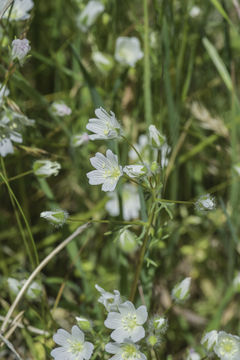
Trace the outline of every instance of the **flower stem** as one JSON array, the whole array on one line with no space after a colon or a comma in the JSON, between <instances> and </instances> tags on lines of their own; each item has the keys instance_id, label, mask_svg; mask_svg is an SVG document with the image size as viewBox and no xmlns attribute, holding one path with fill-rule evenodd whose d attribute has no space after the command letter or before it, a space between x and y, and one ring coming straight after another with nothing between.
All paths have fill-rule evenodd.
<instances>
[{"instance_id":1,"label":"flower stem","mask_svg":"<svg viewBox=\"0 0 240 360\"><path fill-rule=\"evenodd\" d=\"M128 225L138 225L145 226L148 224L142 221L136 220L138 221L126 221L110 220L92 219L87 219L89 220L83 219L74 219L68 218L67 222L75 223L76 222L85 222L87 221L89 223L104 223L111 224Z\"/></svg>"},{"instance_id":2,"label":"flower stem","mask_svg":"<svg viewBox=\"0 0 240 360\"><path fill-rule=\"evenodd\" d=\"M144 162L142 158L142 157L139 152L134 145L129 142L129 141L125 136L121 135L121 136L128 144L136 153L138 157L144 166L145 166Z\"/></svg>"},{"instance_id":3,"label":"flower stem","mask_svg":"<svg viewBox=\"0 0 240 360\"><path fill-rule=\"evenodd\" d=\"M164 199L156 198L156 201L161 202L169 203L184 204L194 205L196 203L192 201L188 201L172 200Z\"/></svg>"}]
</instances>

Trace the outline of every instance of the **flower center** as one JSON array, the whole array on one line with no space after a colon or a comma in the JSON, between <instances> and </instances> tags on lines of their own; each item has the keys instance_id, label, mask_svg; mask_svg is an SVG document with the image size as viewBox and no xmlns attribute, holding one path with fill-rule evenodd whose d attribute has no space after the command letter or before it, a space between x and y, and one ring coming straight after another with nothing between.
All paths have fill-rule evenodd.
<instances>
[{"instance_id":1,"label":"flower center","mask_svg":"<svg viewBox=\"0 0 240 360\"><path fill-rule=\"evenodd\" d=\"M120 175L120 171L119 168L115 167L117 168L115 168L108 170L105 171L104 177L107 178L109 177L114 179L118 179Z\"/></svg>"},{"instance_id":2,"label":"flower center","mask_svg":"<svg viewBox=\"0 0 240 360\"><path fill-rule=\"evenodd\" d=\"M238 349L234 340L230 339L225 339L221 342L220 347L220 354L223 355L229 354L230 355L234 355L238 350Z\"/></svg>"},{"instance_id":3,"label":"flower center","mask_svg":"<svg viewBox=\"0 0 240 360\"><path fill-rule=\"evenodd\" d=\"M137 325L137 320L136 315L130 314L127 315L122 318L122 324L125 331L130 331L134 330Z\"/></svg>"},{"instance_id":4,"label":"flower center","mask_svg":"<svg viewBox=\"0 0 240 360\"><path fill-rule=\"evenodd\" d=\"M69 349L68 351L73 354L76 355L82 352L84 346L82 342L75 340L68 340L70 347L69 345Z\"/></svg>"},{"instance_id":5,"label":"flower center","mask_svg":"<svg viewBox=\"0 0 240 360\"><path fill-rule=\"evenodd\" d=\"M131 360L140 359L140 355L134 345L130 344L129 345L125 345L123 349L124 349L123 353L122 354L122 359L125 360Z\"/></svg>"}]
</instances>

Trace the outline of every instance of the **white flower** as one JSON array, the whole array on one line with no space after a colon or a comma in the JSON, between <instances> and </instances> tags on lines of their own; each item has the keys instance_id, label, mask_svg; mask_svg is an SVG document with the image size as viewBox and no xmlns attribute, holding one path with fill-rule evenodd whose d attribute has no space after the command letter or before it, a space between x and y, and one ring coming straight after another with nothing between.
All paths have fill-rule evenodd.
<instances>
[{"instance_id":1,"label":"white flower","mask_svg":"<svg viewBox=\"0 0 240 360\"><path fill-rule=\"evenodd\" d=\"M17 59L18 59L21 64L23 64L25 58L28 53L31 49L31 45L30 47L29 42L27 39L16 39L12 41L12 53L11 51L12 60Z\"/></svg>"},{"instance_id":2,"label":"white flower","mask_svg":"<svg viewBox=\"0 0 240 360\"><path fill-rule=\"evenodd\" d=\"M96 133L89 136L90 140L103 139L114 139L119 138L122 132L121 126L120 125L116 118L114 113L110 110L110 115L107 113L108 112L101 107L95 110L96 118L89 119L89 121L86 127L91 132Z\"/></svg>"},{"instance_id":3,"label":"white flower","mask_svg":"<svg viewBox=\"0 0 240 360\"><path fill-rule=\"evenodd\" d=\"M189 277L188 277L183 280L183 281L176 285L175 286L172 291L172 296L175 301L179 301L181 302L187 299L189 295L189 291L191 282L191 278Z\"/></svg>"},{"instance_id":4,"label":"white flower","mask_svg":"<svg viewBox=\"0 0 240 360\"><path fill-rule=\"evenodd\" d=\"M61 170L61 166L58 162L54 162L47 160L38 160L34 162L33 166L33 170L35 175L44 178L49 177L53 175L56 176L58 175L60 168Z\"/></svg>"},{"instance_id":5,"label":"white flower","mask_svg":"<svg viewBox=\"0 0 240 360\"><path fill-rule=\"evenodd\" d=\"M34 4L32 0L15 0L12 9L10 17L10 21L15 20L15 21L24 20L28 19L30 16L29 11L33 8ZM8 18L11 5L5 13L4 12L3 18Z\"/></svg>"},{"instance_id":6,"label":"white flower","mask_svg":"<svg viewBox=\"0 0 240 360\"><path fill-rule=\"evenodd\" d=\"M149 128L149 135L151 144L153 147L160 148L165 142L165 137L159 132L155 126L156 125L150 125Z\"/></svg>"},{"instance_id":7,"label":"white flower","mask_svg":"<svg viewBox=\"0 0 240 360\"><path fill-rule=\"evenodd\" d=\"M1 82L0 85L0 107L3 103L3 98L8 96L10 92L6 85L3 85Z\"/></svg>"},{"instance_id":8,"label":"white flower","mask_svg":"<svg viewBox=\"0 0 240 360\"><path fill-rule=\"evenodd\" d=\"M0 155L3 157L14 152L12 142L22 143L22 138L21 134L14 130L12 126L8 117L4 115L2 119L0 121Z\"/></svg>"},{"instance_id":9,"label":"white flower","mask_svg":"<svg viewBox=\"0 0 240 360\"><path fill-rule=\"evenodd\" d=\"M197 6L193 6L190 11L189 14L192 18L198 17L200 15L201 11L201 9Z\"/></svg>"},{"instance_id":10,"label":"white flower","mask_svg":"<svg viewBox=\"0 0 240 360\"><path fill-rule=\"evenodd\" d=\"M90 172L86 174L89 180L89 184L93 185L97 185L102 184L102 190L106 192L109 191L114 191L115 188L119 179L122 175L122 167L118 165L118 159L116 155L112 151L108 149L106 153L106 157L100 153L96 153L96 155L90 159L91 165L97 169Z\"/></svg>"},{"instance_id":11,"label":"white flower","mask_svg":"<svg viewBox=\"0 0 240 360\"><path fill-rule=\"evenodd\" d=\"M229 334L223 331L219 331L217 341L214 347L214 351L218 357L222 360L239 360L240 358L240 337Z\"/></svg>"},{"instance_id":12,"label":"white flower","mask_svg":"<svg viewBox=\"0 0 240 360\"><path fill-rule=\"evenodd\" d=\"M63 117L71 114L72 112L71 108L70 108L63 102L54 102L51 106L52 111L58 116Z\"/></svg>"},{"instance_id":13,"label":"white flower","mask_svg":"<svg viewBox=\"0 0 240 360\"><path fill-rule=\"evenodd\" d=\"M99 303L102 303L108 312L111 311L117 310L121 302L120 293L118 290L114 290L114 294L111 293L106 291L98 285L96 283L95 287L100 293L101 295L99 299L98 300Z\"/></svg>"},{"instance_id":14,"label":"white flower","mask_svg":"<svg viewBox=\"0 0 240 360\"><path fill-rule=\"evenodd\" d=\"M113 66L113 60L110 55L107 55L101 52L97 51L96 51L92 53L92 58L98 69L104 73L107 71L109 71Z\"/></svg>"},{"instance_id":15,"label":"white flower","mask_svg":"<svg viewBox=\"0 0 240 360\"><path fill-rule=\"evenodd\" d=\"M68 213L66 211L62 210L58 210L54 211L45 211L40 213L40 217L44 218L45 219L54 225L58 226L62 226L66 221L68 217Z\"/></svg>"},{"instance_id":16,"label":"white flower","mask_svg":"<svg viewBox=\"0 0 240 360\"><path fill-rule=\"evenodd\" d=\"M39 295L42 290L42 287L35 281L31 283L27 290L26 294L29 299L34 299L38 298ZM7 280L10 291L14 294L18 294L23 285L25 284L26 280L19 280L12 278L8 278Z\"/></svg>"},{"instance_id":17,"label":"white flower","mask_svg":"<svg viewBox=\"0 0 240 360\"><path fill-rule=\"evenodd\" d=\"M145 166L143 165L128 165L123 168L123 172L127 174L130 178L137 178L142 176L146 174L147 172L147 170Z\"/></svg>"},{"instance_id":18,"label":"white flower","mask_svg":"<svg viewBox=\"0 0 240 360\"><path fill-rule=\"evenodd\" d=\"M235 291L240 292L240 271L235 277L233 281L233 286Z\"/></svg>"},{"instance_id":19,"label":"white flower","mask_svg":"<svg viewBox=\"0 0 240 360\"><path fill-rule=\"evenodd\" d=\"M115 329L111 334L111 338L117 342L121 343L128 339L134 342L137 342L145 336L145 331L142 325L146 322L148 314L147 311L146 306L141 306L136 310L134 306L130 301L126 301L118 306L119 312L110 312L107 318L104 323L106 327L110 329Z\"/></svg>"},{"instance_id":20,"label":"white flower","mask_svg":"<svg viewBox=\"0 0 240 360\"><path fill-rule=\"evenodd\" d=\"M208 352L214 351L213 350L213 348L217 341L218 337L218 332L216 330L212 330L212 331L206 333L201 340L201 344L205 347Z\"/></svg>"},{"instance_id":21,"label":"white flower","mask_svg":"<svg viewBox=\"0 0 240 360\"><path fill-rule=\"evenodd\" d=\"M214 197L209 194L206 194L199 197L195 204L195 208L200 211L214 210L216 206L216 202Z\"/></svg>"},{"instance_id":22,"label":"white flower","mask_svg":"<svg viewBox=\"0 0 240 360\"><path fill-rule=\"evenodd\" d=\"M201 357L194 349L190 349L187 357L186 360L200 360L201 358Z\"/></svg>"},{"instance_id":23,"label":"white flower","mask_svg":"<svg viewBox=\"0 0 240 360\"><path fill-rule=\"evenodd\" d=\"M53 339L60 347L55 348L51 352L51 356L56 360L88 360L91 358L94 347L92 343L84 341L84 334L76 325L71 328L71 334L63 329L58 329L57 333L54 334Z\"/></svg>"},{"instance_id":24,"label":"white flower","mask_svg":"<svg viewBox=\"0 0 240 360\"><path fill-rule=\"evenodd\" d=\"M137 61L140 60L143 56L143 52L141 51L139 38L134 37L118 37L116 42L115 53L115 58L118 62L122 64L127 65L134 67Z\"/></svg>"},{"instance_id":25,"label":"white flower","mask_svg":"<svg viewBox=\"0 0 240 360\"><path fill-rule=\"evenodd\" d=\"M105 349L107 352L111 354L115 354L114 356L109 359L112 360L147 360L146 356L142 353L139 350L139 346L130 341L119 344L120 343L110 343L106 344Z\"/></svg>"},{"instance_id":26,"label":"white flower","mask_svg":"<svg viewBox=\"0 0 240 360\"><path fill-rule=\"evenodd\" d=\"M85 133L80 134L76 134L72 136L71 141L71 145L74 147L78 147L86 143L88 143L89 139L89 135L88 134L84 132Z\"/></svg>"},{"instance_id":27,"label":"white flower","mask_svg":"<svg viewBox=\"0 0 240 360\"><path fill-rule=\"evenodd\" d=\"M161 148L161 167L163 168L167 166L168 164L168 156L171 150L171 147L166 143L164 143Z\"/></svg>"},{"instance_id":28,"label":"white flower","mask_svg":"<svg viewBox=\"0 0 240 360\"><path fill-rule=\"evenodd\" d=\"M90 26L94 23L97 18L104 10L104 6L101 2L92 0L88 2L84 9L79 15L77 19L77 24L81 31L86 32Z\"/></svg>"},{"instance_id":29,"label":"white flower","mask_svg":"<svg viewBox=\"0 0 240 360\"><path fill-rule=\"evenodd\" d=\"M122 197L123 215L123 219L127 221L137 218L139 213L140 207L140 201L137 187L135 185L129 184L124 184L122 190ZM113 192L109 193L109 200L106 204L105 207L111 216L118 216L120 213L118 197L116 192Z\"/></svg>"}]
</instances>

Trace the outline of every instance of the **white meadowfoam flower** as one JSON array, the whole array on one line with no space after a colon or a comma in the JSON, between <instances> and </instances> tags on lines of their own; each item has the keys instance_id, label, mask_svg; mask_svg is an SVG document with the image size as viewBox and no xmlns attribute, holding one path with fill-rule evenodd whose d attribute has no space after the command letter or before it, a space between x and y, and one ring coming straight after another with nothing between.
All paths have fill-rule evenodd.
<instances>
[{"instance_id":1,"label":"white meadowfoam flower","mask_svg":"<svg viewBox=\"0 0 240 360\"><path fill-rule=\"evenodd\" d=\"M153 147L160 148L165 142L166 141L164 136L158 131L155 125L150 125L149 128L149 135L151 144Z\"/></svg>"},{"instance_id":2,"label":"white meadowfoam flower","mask_svg":"<svg viewBox=\"0 0 240 360\"><path fill-rule=\"evenodd\" d=\"M52 224L56 226L62 226L66 221L69 215L68 214L65 210L58 210L54 211L45 211L40 213L40 217L44 218Z\"/></svg>"},{"instance_id":3,"label":"white meadowfoam flower","mask_svg":"<svg viewBox=\"0 0 240 360\"><path fill-rule=\"evenodd\" d=\"M56 360L88 360L91 358L94 347L92 343L84 341L84 334L76 325L71 328L71 334L66 331L67 330L62 329L58 329L57 333L54 334L53 339L57 345L61 346L56 348L51 351L51 356Z\"/></svg>"},{"instance_id":4,"label":"white meadowfoam flower","mask_svg":"<svg viewBox=\"0 0 240 360\"><path fill-rule=\"evenodd\" d=\"M71 141L71 145L74 147L80 147L80 146L89 142L89 136L88 134L84 132L85 133L80 134L76 134L72 136Z\"/></svg>"},{"instance_id":5,"label":"white meadowfoam flower","mask_svg":"<svg viewBox=\"0 0 240 360\"><path fill-rule=\"evenodd\" d=\"M57 176L61 167L61 165L57 162L53 162L49 160L38 160L34 162L33 167L33 171L35 175L39 177L46 178L52 176L52 175Z\"/></svg>"},{"instance_id":6,"label":"white meadowfoam flower","mask_svg":"<svg viewBox=\"0 0 240 360\"><path fill-rule=\"evenodd\" d=\"M146 322L148 315L147 311L146 306L141 306L136 310L134 306L130 301L126 301L118 306L119 312L109 312L108 316L104 323L106 327L110 329L115 329L111 334L111 338L115 341L119 343L123 342L127 339L136 342L142 339L145 335L145 331L142 325Z\"/></svg>"},{"instance_id":7,"label":"white meadowfoam flower","mask_svg":"<svg viewBox=\"0 0 240 360\"><path fill-rule=\"evenodd\" d=\"M110 343L106 344L105 349L108 353L113 354L115 355L108 360L147 360L146 356L141 352L139 350L139 346L130 341L126 341L122 343Z\"/></svg>"},{"instance_id":8,"label":"white meadowfoam flower","mask_svg":"<svg viewBox=\"0 0 240 360\"><path fill-rule=\"evenodd\" d=\"M190 11L189 14L192 18L194 18L198 17L201 13L201 9L197 6L193 6Z\"/></svg>"},{"instance_id":9,"label":"white meadowfoam flower","mask_svg":"<svg viewBox=\"0 0 240 360\"><path fill-rule=\"evenodd\" d=\"M99 15L103 12L105 8L103 4L99 1L96 1L93 0L89 1L82 12L81 12L77 18L77 24L81 31L86 32L90 26L94 25L93 24L96 20Z\"/></svg>"},{"instance_id":10,"label":"white meadowfoam flower","mask_svg":"<svg viewBox=\"0 0 240 360\"><path fill-rule=\"evenodd\" d=\"M206 333L201 340L201 344L205 347L208 352L212 352L215 345L217 341L218 337L218 332L216 330L212 330L212 331Z\"/></svg>"},{"instance_id":11,"label":"white meadowfoam flower","mask_svg":"<svg viewBox=\"0 0 240 360\"><path fill-rule=\"evenodd\" d=\"M111 110L109 115L108 112L101 107L95 110L96 118L89 119L89 121L86 127L91 132L96 133L89 136L90 140L115 139L119 138L122 133L122 130L120 125L113 112Z\"/></svg>"},{"instance_id":12,"label":"white meadowfoam flower","mask_svg":"<svg viewBox=\"0 0 240 360\"><path fill-rule=\"evenodd\" d=\"M15 0L12 8L9 20L12 21L14 20L15 21L27 20L30 16L29 11L33 8L34 4L32 0ZM8 18L11 5L5 13L4 12L3 18Z\"/></svg>"},{"instance_id":13,"label":"white meadowfoam flower","mask_svg":"<svg viewBox=\"0 0 240 360\"><path fill-rule=\"evenodd\" d=\"M31 47L28 39L16 39L12 41L12 50L11 54L12 60L16 60L15 59L19 60L20 64L23 64L25 58L31 49Z\"/></svg>"},{"instance_id":14,"label":"white meadowfoam flower","mask_svg":"<svg viewBox=\"0 0 240 360\"><path fill-rule=\"evenodd\" d=\"M186 360L201 360L201 355L200 357L199 353L197 353L194 349L190 349L187 357Z\"/></svg>"},{"instance_id":15,"label":"white meadowfoam flower","mask_svg":"<svg viewBox=\"0 0 240 360\"><path fill-rule=\"evenodd\" d=\"M140 209L140 200L137 187L135 185L129 184L124 184L122 190L122 195L123 215L123 219L127 221L131 220L132 219L138 218L139 213ZM110 193L109 194L109 200L106 204L105 207L111 216L118 216L120 213L119 202L118 197L116 192L112 192Z\"/></svg>"},{"instance_id":16,"label":"white meadowfoam flower","mask_svg":"<svg viewBox=\"0 0 240 360\"><path fill-rule=\"evenodd\" d=\"M21 143L22 143L22 136L19 132L15 131L11 125L10 121L8 117L4 115L2 119L0 121L0 154L3 158L4 157L9 154L12 154L14 151L12 142Z\"/></svg>"},{"instance_id":17,"label":"white meadowfoam flower","mask_svg":"<svg viewBox=\"0 0 240 360\"><path fill-rule=\"evenodd\" d=\"M143 56L143 52L141 51L140 42L138 38L134 37L118 37L116 42L115 53L115 59L120 63L124 65L128 65L134 67L137 61L141 59Z\"/></svg>"},{"instance_id":18,"label":"white meadowfoam flower","mask_svg":"<svg viewBox=\"0 0 240 360\"><path fill-rule=\"evenodd\" d=\"M199 211L203 211L214 210L216 207L216 203L215 199L212 195L208 194L206 194L199 197L195 204L195 208Z\"/></svg>"},{"instance_id":19,"label":"white meadowfoam flower","mask_svg":"<svg viewBox=\"0 0 240 360\"><path fill-rule=\"evenodd\" d=\"M106 192L110 191L114 191L115 188L119 179L122 175L122 167L118 165L118 159L116 155L112 151L108 149L106 153L106 157L102 154L98 152L94 157L90 158L90 161L93 167L97 169L86 174L89 180L89 185L98 185L102 184L102 190Z\"/></svg>"},{"instance_id":20,"label":"white meadowfoam flower","mask_svg":"<svg viewBox=\"0 0 240 360\"><path fill-rule=\"evenodd\" d=\"M8 96L10 93L10 92L6 85L3 85L1 82L0 84L0 107L3 103L3 98Z\"/></svg>"},{"instance_id":21,"label":"white meadowfoam flower","mask_svg":"<svg viewBox=\"0 0 240 360\"><path fill-rule=\"evenodd\" d=\"M240 358L240 337L229 334L223 331L219 331L217 341L214 347L214 351L218 357L222 360L239 360Z\"/></svg>"},{"instance_id":22,"label":"white meadowfoam flower","mask_svg":"<svg viewBox=\"0 0 240 360\"><path fill-rule=\"evenodd\" d=\"M98 300L99 303L103 304L107 311L116 311L121 302L120 292L118 290L114 290L114 292L113 294L109 292L106 291L98 285L96 283L95 287L100 293L101 295L99 299Z\"/></svg>"},{"instance_id":23,"label":"white meadowfoam flower","mask_svg":"<svg viewBox=\"0 0 240 360\"><path fill-rule=\"evenodd\" d=\"M71 108L68 107L65 103L61 101L62 102L56 102L52 103L51 108L54 114L56 114L58 116L62 117L70 115L72 112Z\"/></svg>"},{"instance_id":24,"label":"white meadowfoam flower","mask_svg":"<svg viewBox=\"0 0 240 360\"><path fill-rule=\"evenodd\" d=\"M146 167L143 165L128 165L124 167L123 170L124 173L131 178L136 178L140 177L144 175L146 175L147 171Z\"/></svg>"},{"instance_id":25,"label":"white meadowfoam flower","mask_svg":"<svg viewBox=\"0 0 240 360\"><path fill-rule=\"evenodd\" d=\"M235 291L240 292L240 271L235 277L233 281L233 286Z\"/></svg>"},{"instance_id":26,"label":"white meadowfoam flower","mask_svg":"<svg viewBox=\"0 0 240 360\"><path fill-rule=\"evenodd\" d=\"M18 280L14 278L8 278L7 280L8 286L10 290L14 295L18 294L24 284L25 284L26 280ZM32 300L38 298L39 295L42 290L42 287L35 281L31 283L27 290L26 294L28 298Z\"/></svg>"},{"instance_id":27,"label":"white meadowfoam flower","mask_svg":"<svg viewBox=\"0 0 240 360\"><path fill-rule=\"evenodd\" d=\"M176 285L175 286L172 291L172 297L175 301L180 302L181 302L185 300L189 297L189 291L191 282L191 278L189 277L188 277L183 280L183 281Z\"/></svg>"}]
</instances>

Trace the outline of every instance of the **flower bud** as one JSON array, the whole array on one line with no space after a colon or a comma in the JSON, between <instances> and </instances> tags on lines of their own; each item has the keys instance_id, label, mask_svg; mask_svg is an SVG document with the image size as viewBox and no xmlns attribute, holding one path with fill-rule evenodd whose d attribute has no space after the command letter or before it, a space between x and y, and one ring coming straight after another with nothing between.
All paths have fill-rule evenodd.
<instances>
[{"instance_id":1,"label":"flower bud","mask_svg":"<svg viewBox=\"0 0 240 360\"><path fill-rule=\"evenodd\" d=\"M84 144L89 142L89 135L87 133L83 133L81 134L77 134L72 136L71 141L71 145L74 147L78 147Z\"/></svg>"},{"instance_id":2,"label":"flower bud","mask_svg":"<svg viewBox=\"0 0 240 360\"><path fill-rule=\"evenodd\" d=\"M165 142L165 137L159 132L155 126L156 125L150 125L149 128L149 134L151 145L156 148L160 148Z\"/></svg>"},{"instance_id":3,"label":"flower bud","mask_svg":"<svg viewBox=\"0 0 240 360\"><path fill-rule=\"evenodd\" d=\"M175 286L172 291L172 298L177 302L182 302L186 300L189 296L189 290L191 282L191 278L189 277L188 277L183 280L183 281L176 285Z\"/></svg>"},{"instance_id":4,"label":"flower bud","mask_svg":"<svg viewBox=\"0 0 240 360\"><path fill-rule=\"evenodd\" d=\"M124 228L120 230L118 239L119 247L126 253L130 253L134 252L137 248L137 236L132 232L126 228Z\"/></svg>"},{"instance_id":5,"label":"flower bud","mask_svg":"<svg viewBox=\"0 0 240 360\"><path fill-rule=\"evenodd\" d=\"M157 345L159 342L159 340L157 336L153 334L151 334L147 339L148 344L153 347Z\"/></svg>"},{"instance_id":6,"label":"flower bud","mask_svg":"<svg viewBox=\"0 0 240 360\"><path fill-rule=\"evenodd\" d=\"M91 331L92 327L90 321L87 319L83 317L76 317L77 323L77 324L81 330L86 331Z\"/></svg>"},{"instance_id":7,"label":"flower bud","mask_svg":"<svg viewBox=\"0 0 240 360\"><path fill-rule=\"evenodd\" d=\"M159 316L155 316L153 322L153 326L155 331L160 333L163 334L167 331L168 325L168 320L166 318Z\"/></svg>"},{"instance_id":8,"label":"flower bud","mask_svg":"<svg viewBox=\"0 0 240 360\"><path fill-rule=\"evenodd\" d=\"M212 352L215 345L217 341L218 336L218 332L216 330L212 330L212 331L206 333L201 340L201 343L205 348L208 352Z\"/></svg>"},{"instance_id":9,"label":"flower bud","mask_svg":"<svg viewBox=\"0 0 240 360\"><path fill-rule=\"evenodd\" d=\"M57 162L53 162L49 160L38 160L34 162L33 167L33 171L35 175L41 178L46 178L52 176L52 175L57 176L61 167L61 165Z\"/></svg>"},{"instance_id":10,"label":"flower bud","mask_svg":"<svg viewBox=\"0 0 240 360\"><path fill-rule=\"evenodd\" d=\"M147 173L147 169L146 168L144 165L128 165L123 168L123 172L127 174L130 178L137 178L142 176L146 174Z\"/></svg>"},{"instance_id":11,"label":"flower bud","mask_svg":"<svg viewBox=\"0 0 240 360\"><path fill-rule=\"evenodd\" d=\"M203 211L214 210L216 206L216 202L214 197L209 194L206 194L199 197L195 204L195 208L199 211Z\"/></svg>"},{"instance_id":12,"label":"flower bud","mask_svg":"<svg viewBox=\"0 0 240 360\"><path fill-rule=\"evenodd\" d=\"M12 60L13 60L17 59L20 63L22 65L28 53L31 49L31 45L30 47L29 42L27 39L16 39L12 41L12 54L11 52Z\"/></svg>"},{"instance_id":13,"label":"flower bud","mask_svg":"<svg viewBox=\"0 0 240 360\"><path fill-rule=\"evenodd\" d=\"M62 226L66 221L68 217L69 216L67 212L63 210L57 210L55 211L47 211L41 212L40 216L48 221L52 224L56 226Z\"/></svg>"}]
</instances>

